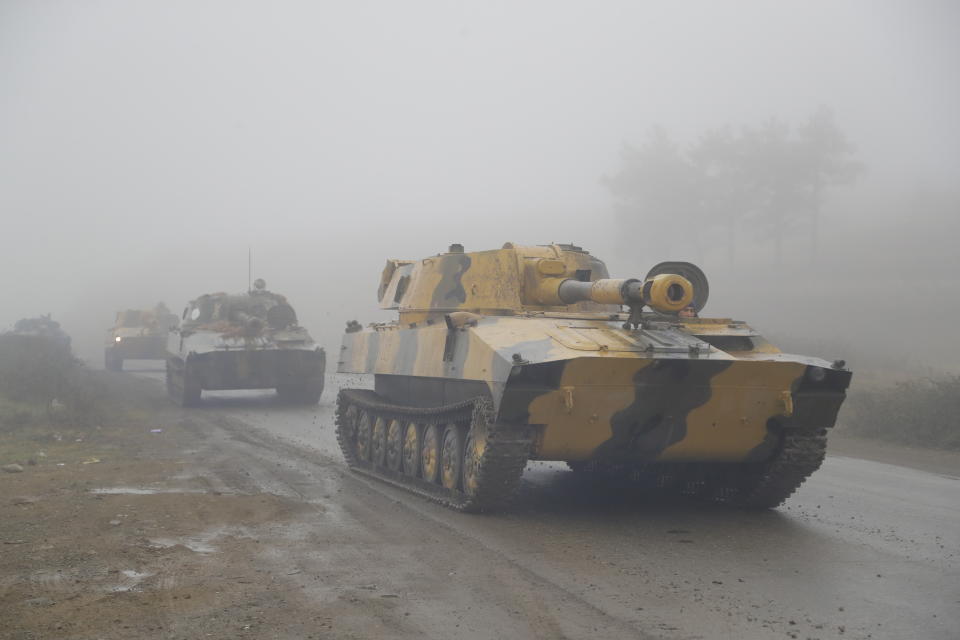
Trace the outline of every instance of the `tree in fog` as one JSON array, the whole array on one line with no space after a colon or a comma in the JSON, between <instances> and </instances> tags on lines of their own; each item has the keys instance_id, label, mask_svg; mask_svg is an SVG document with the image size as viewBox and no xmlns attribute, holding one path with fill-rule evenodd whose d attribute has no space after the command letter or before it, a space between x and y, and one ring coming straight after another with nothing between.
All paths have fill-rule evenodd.
<instances>
[{"instance_id":1,"label":"tree in fog","mask_svg":"<svg viewBox=\"0 0 960 640\"><path fill-rule=\"evenodd\" d=\"M811 258L817 258L818 242L819 221L822 203L829 188L853 184L865 167L853 157L854 147L835 123L832 112L825 108L821 108L810 117L798 130L798 150L800 171L810 190L809 201L811 207L809 212L811 236Z\"/></svg>"},{"instance_id":2,"label":"tree in fog","mask_svg":"<svg viewBox=\"0 0 960 640\"><path fill-rule=\"evenodd\" d=\"M684 229L695 230L700 217L702 179L689 159L662 128L654 127L641 147L624 144L620 154L621 167L617 174L603 178L603 183L616 199L618 226L623 230L620 239L626 251L635 250L639 240L648 246L655 243L668 253L672 248L674 236ZM699 254L701 248L698 236L694 240Z\"/></svg>"},{"instance_id":3,"label":"tree in fog","mask_svg":"<svg viewBox=\"0 0 960 640\"><path fill-rule=\"evenodd\" d=\"M693 244L701 260L706 239L721 229L729 262L735 261L738 239L745 227L772 241L776 261L781 263L785 238L809 230L812 257L816 255L818 221L827 189L851 183L862 168L852 157L853 148L826 109L821 109L795 130L775 119L756 127L743 127L735 132L730 126L707 130L688 150L683 150L660 128L655 128L641 147L623 146L619 172L603 181L616 200L619 222L626 238L635 238L640 234L655 238L662 245L677 237Z\"/></svg>"},{"instance_id":4,"label":"tree in fog","mask_svg":"<svg viewBox=\"0 0 960 640\"><path fill-rule=\"evenodd\" d=\"M852 146L837 126L829 109L820 109L794 131L784 123L773 119L758 127L745 127L735 143L740 145L741 174L746 179L750 203L745 213L763 235L772 239L777 263L781 261L785 236L802 233L804 226L809 230L812 257L816 256L821 208L828 188L852 183L862 167L852 159Z\"/></svg>"},{"instance_id":5,"label":"tree in fog","mask_svg":"<svg viewBox=\"0 0 960 640\"><path fill-rule=\"evenodd\" d=\"M744 150L738 139L729 127L707 130L688 153L700 184L699 191L702 199L700 204L702 221L711 229L722 227L725 238L728 263L734 264L738 243L739 224L750 207L752 193L748 184L748 177L742 156Z\"/></svg>"}]
</instances>

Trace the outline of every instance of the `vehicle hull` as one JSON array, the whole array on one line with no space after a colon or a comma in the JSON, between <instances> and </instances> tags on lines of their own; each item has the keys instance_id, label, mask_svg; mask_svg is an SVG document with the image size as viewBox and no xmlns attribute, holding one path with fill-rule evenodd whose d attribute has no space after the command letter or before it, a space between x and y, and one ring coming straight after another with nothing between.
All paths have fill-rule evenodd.
<instances>
[{"instance_id":1,"label":"vehicle hull","mask_svg":"<svg viewBox=\"0 0 960 640\"><path fill-rule=\"evenodd\" d=\"M468 328L382 326L345 336L339 371L376 374L376 392L391 402L421 407L442 406L480 396L490 399L498 422L531 426L535 433L530 457L540 460L634 462L704 462L735 463L762 461L775 453L782 430L792 428L828 428L833 426L850 377L849 371L832 370L826 361L772 352L727 353L679 330L626 331L608 321L556 319L487 317ZM819 369L825 377L819 384L811 379L810 369Z\"/></svg>"},{"instance_id":2,"label":"vehicle hull","mask_svg":"<svg viewBox=\"0 0 960 640\"><path fill-rule=\"evenodd\" d=\"M165 359L167 335L147 335L145 336L122 336L119 342L114 340L113 344L108 344L106 349L113 357L121 359Z\"/></svg>"},{"instance_id":3,"label":"vehicle hull","mask_svg":"<svg viewBox=\"0 0 960 640\"><path fill-rule=\"evenodd\" d=\"M202 390L257 389L278 388L300 384L305 380L323 376L324 358L321 350L281 349L266 349L262 350L236 350L201 353L188 356L188 362Z\"/></svg>"}]
</instances>

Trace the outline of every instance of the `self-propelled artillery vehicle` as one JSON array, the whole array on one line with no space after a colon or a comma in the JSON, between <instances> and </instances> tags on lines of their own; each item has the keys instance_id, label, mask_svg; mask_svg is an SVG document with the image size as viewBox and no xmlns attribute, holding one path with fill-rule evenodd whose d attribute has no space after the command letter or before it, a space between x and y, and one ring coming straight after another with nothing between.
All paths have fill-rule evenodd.
<instances>
[{"instance_id":1,"label":"self-propelled artillery vehicle","mask_svg":"<svg viewBox=\"0 0 960 640\"><path fill-rule=\"evenodd\" d=\"M260 389L275 388L281 398L295 403L316 404L321 396L324 384L325 354L304 328L298 325L296 313L284 296L266 290L264 281L258 279L249 293L234 295L218 293L204 295L190 302L184 311L180 329L171 331L168 339L166 376L168 392L174 400L185 406L193 406L199 403L203 390Z\"/></svg>"},{"instance_id":2,"label":"self-propelled artillery vehicle","mask_svg":"<svg viewBox=\"0 0 960 640\"><path fill-rule=\"evenodd\" d=\"M337 437L349 467L460 510L477 511L500 506L511 497L528 459L564 461L575 471L680 492L713 501L748 508L773 508L789 496L824 460L827 429L833 426L851 376L843 363L783 353L747 324L726 318L698 317L709 296L706 276L690 262L659 263L642 279L610 279L603 262L575 245L524 246L508 243L498 250L467 253L457 244L448 252L418 261L388 260L378 291L381 308L399 311L399 320L345 334L339 360L339 372L374 374L374 389L342 389L337 400Z\"/></svg>"},{"instance_id":3,"label":"self-propelled artillery vehicle","mask_svg":"<svg viewBox=\"0 0 960 640\"><path fill-rule=\"evenodd\" d=\"M177 326L178 318L161 302L152 309L130 309L117 312L113 327L107 330L104 353L105 369L113 371L121 371L126 359L148 359L165 360L169 331Z\"/></svg>"}]
</instances>

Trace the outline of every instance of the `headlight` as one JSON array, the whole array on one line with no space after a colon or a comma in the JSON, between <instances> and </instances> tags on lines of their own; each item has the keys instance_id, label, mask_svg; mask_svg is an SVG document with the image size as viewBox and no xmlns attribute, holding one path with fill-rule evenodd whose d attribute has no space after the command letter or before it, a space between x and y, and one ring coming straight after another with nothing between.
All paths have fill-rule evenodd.
<instances>
[{"instance_id":1,"label":"headlight","mask_svg":"<svg viewBox=\"0 0 960 640\"><path fill-rule=\"evenodd\" d=\"M824 380L826 376L826 369L819 367L813 366L808 369L807 375L810 379L815 382L820 382Z\"/></svg>"},{"instance_id":2,"label":"headlight","mask_svg":"<svg viewBox=\"0 0 960 640\"><path fill-rule=\"evenodd\" d=\"M119 336L115 337L115 342L119 343L123 339Z\"/></svg>"}]
</instances>

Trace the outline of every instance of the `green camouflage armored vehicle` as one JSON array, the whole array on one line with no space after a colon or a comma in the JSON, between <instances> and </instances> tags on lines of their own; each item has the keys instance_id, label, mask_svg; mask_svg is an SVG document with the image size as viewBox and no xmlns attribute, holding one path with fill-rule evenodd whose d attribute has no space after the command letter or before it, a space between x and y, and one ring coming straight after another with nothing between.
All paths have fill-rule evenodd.
<instances>
[{"instance_id":1,"label":"green camouflage armored vehicle","mask_svg":"<svg viewBox=\"0 0 960 640\"><path fill-rule=\"evenodd\" d=\"M281 398L295 403L316 404L321 396L324 384L325 354L303 327L298 326L296 313L284 296L267 291L263 280L256 280L253 291L237 295L218 293L204 295L190 302L184 311L181 328L171 331L168 339L166 376L168 392L174 400L184 406L198 405L203 390L260 389L275 388Z\"/></svg>"},{"instance_id":2,"label":"green camouflage armored vehicle","mask_svg":"<svg viewBox=\"0 0 960 640\"><path fill-rule=\"evenodd\" d=\"M644 279L610 279L603 261L572 245L524 247L508 244L498 250L466 253L456 244L446 253L417 261L389 260L378 289L381 308L398 310L399 320L344 335L338 371L375 374L374 390L342 389L337 400L337 436L349 467L460 510L477 511L502 505L511 495L528 460L566 461L573 470L678 491L725 504L754 508L774 507L786 498L823 462L826 430L833 426L851 376L844 363L782 353L747 324L726 318L699 318L709 292L706 278L695 265L679 262L656 265Z\"/></svg>"},{"instance_id":3,"label":"green camouflage armored vehicle","mask_svg":"<svg viewBox=\"0 0 960 640\"><path fill-rule=\"evenodd\" d=\"M121 371L125 359L152 359L165 360L167 343L169 331L178 325L178 318L161 302L152 310L137 310L133 309L117 312L114 326L107 330L104 353L105 369L113 371Z\"/></svg>"}]
</instances>

